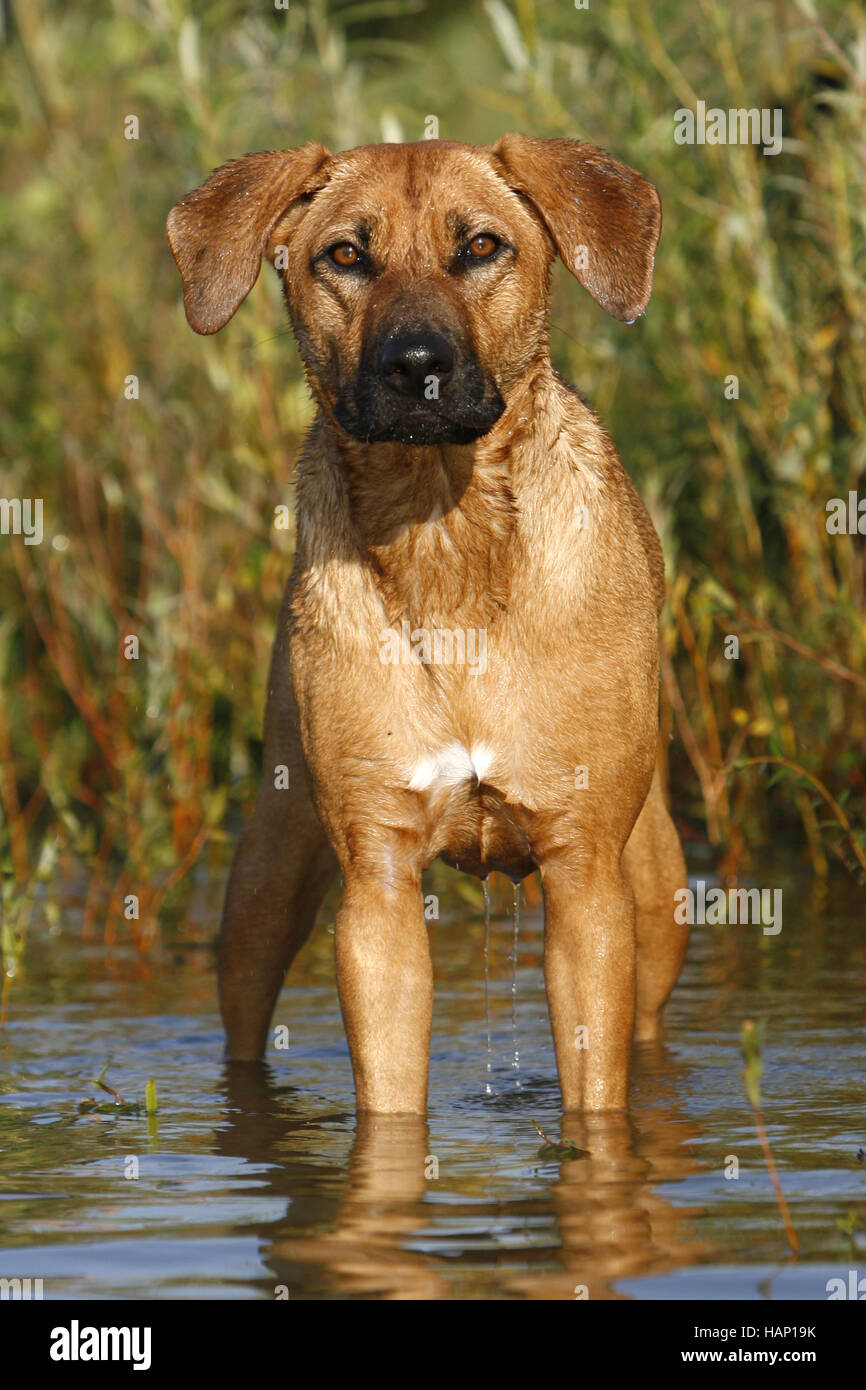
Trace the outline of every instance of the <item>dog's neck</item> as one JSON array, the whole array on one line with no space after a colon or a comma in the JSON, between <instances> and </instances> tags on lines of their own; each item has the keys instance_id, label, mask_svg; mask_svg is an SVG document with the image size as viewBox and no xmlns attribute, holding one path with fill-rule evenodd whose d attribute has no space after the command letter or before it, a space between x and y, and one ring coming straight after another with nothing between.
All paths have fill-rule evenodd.
<instances>
[{"instance_id":1,"label":"dog's neck","mask_svg":"<svg viewBox=\"0 0 866 1390\"><path fill-rule=\"evenodd\" d=\"M512 585L520 463L534 428L539 395L554 383L548 361L541 360L536 371L524 378L496 426L471 445L406 445L402 443L360 443L327 426L341 477L338 485L349 533L361 561L369 565L390 621L409 620L414 627L446 626L455 627L487 626L507 605Z\"/></svg>"},{"instance_id":2,"label":"dog's neck","mask_svg":"<svg viewBox=\"0 0 866 1390\"><path fill-rule=\"evenodd\" d=\"M352 440L334 426L324 425L339 471L338 490L346 513L344 520L361 559L368 563L391 621L406 618L416 626L444 625L463 626L487 624L508 605L516 545L515 533L522 460L538 453L525 447L539 427L539 404L555 398L558 388L548 360L543 358L509 398L505 412L490 432L470 445L411 446L399 443L363 443Z\"/></svg>"}]
</instances>

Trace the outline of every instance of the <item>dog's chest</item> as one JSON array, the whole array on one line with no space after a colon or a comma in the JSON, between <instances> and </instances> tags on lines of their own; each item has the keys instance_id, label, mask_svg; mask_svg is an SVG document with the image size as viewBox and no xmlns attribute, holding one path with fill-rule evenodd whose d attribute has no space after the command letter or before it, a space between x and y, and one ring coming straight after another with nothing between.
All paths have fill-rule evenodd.
<instances>
[{"instance_id":1,"label":"dog's chest","mask_svg":"<svg viewBox=\"0 0 866 1390\"><path fill-rule=\"evenodd\" d=\"M424 811L429 830L428 855L439 855L458 868L484 876L494 869L521 878L535 867L527 829L528 809L519 799L510 750L496 747L492 742L463 743L456 739L422 753L402 769L406 788L415 794Z\"/></svg>"},{"instance_id":2,"label":"dog's chest","mask_svg":"<svg viewBox=\"0 0 866 1390\"><path fill-rule=\"evenodd\" d=\"M435 793L467 785L482 784L495 765L503 762L489 744L478 742L468 746L456 740L439 748L424 753L405 768L408 790Z\"/></svg>"}]
</instances>

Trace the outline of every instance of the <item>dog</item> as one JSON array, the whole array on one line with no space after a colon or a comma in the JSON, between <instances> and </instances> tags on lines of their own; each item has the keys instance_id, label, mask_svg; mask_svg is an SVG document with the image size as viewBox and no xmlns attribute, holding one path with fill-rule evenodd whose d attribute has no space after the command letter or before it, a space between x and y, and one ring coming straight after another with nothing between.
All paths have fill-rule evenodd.
<instances>
[{"instance_id":1,"label":"dog","mask_svg":"<svg viewBox=\"0 0 866 1390\"><path fill-rule=\"evenodd\" d=\"M661 220L659 195L638 173L586 142L507 134L489 148L441 140L367 146L334 155L317 143L230 160L173 208L166 224L189 323L201 335L221 330L255 284L263 259L276 267L317 411L298 462L297 546L269 668L262 788L231 868L219 945L219 989L229 1059L260 1058L282 981L338 871L344 888L336 923L337 980L360 1112L426 1112L433 983L421 885L422 872L436 857L481 877L496 869L518 880L539 869L545 914L544 970L563 1108L596 1111L626 1108L632 1040L654 1040L685 954L689 927L674 922L674 893L688 882L679 839L666 807L658 773L658 617L665 591L662 553L654 527L596 414L550 365L548 338L551 265L556 254L607 314L631 323L647 309Z\"/></svg>"}]
</instances>

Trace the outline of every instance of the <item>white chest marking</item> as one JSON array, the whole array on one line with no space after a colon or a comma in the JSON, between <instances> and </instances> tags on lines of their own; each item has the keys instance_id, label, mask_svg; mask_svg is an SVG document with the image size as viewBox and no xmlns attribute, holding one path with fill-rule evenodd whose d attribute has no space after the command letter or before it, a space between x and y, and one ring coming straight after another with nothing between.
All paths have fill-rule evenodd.
<instances>
[{"instance_id":1,"label":"white chest marking","mask_svg":"<svg viewBox=\"0 0 866 1390\"><path fill-rule=\"evenodd\" d=\"M410 768L409 790L422 791L437 786L453 787L470 780L483 781L493 765L495 757L494 751L485 744L474 744L470 750L460 743L454 742L436 752L424 755Z\"/></svg>"}]
</instances>

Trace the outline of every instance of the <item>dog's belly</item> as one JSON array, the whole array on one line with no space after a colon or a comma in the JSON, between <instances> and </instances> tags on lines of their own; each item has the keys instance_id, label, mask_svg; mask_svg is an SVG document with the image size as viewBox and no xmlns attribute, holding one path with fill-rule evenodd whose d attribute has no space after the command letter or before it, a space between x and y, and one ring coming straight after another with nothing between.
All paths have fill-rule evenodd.
<instances>
[{"instance_id":1,"label":"dog's belly","mask_svg":"<svg viewBox=\"0 0 866 1390\"><path fill-rule=\"evenodd\" d=\"M441 837L446 842L437 850L440 857L455 868L484 878L493 870L506 873L517 881L532 873L537 866L527 837L511 818L510 809L497 802L497 795L483 788L456 813L446 818L441 827Z\"/></svg>"},{"instance_id":2,"label":"dog's belly","mask_svg":"<svg viewBox=\"0 0 866 1390\"><path fill-rule=\"evenodd\" d=\"M432 826L429 847L431 858L439 856L454 867L484 878L492 871L502 871L518 881L537 868L525 827L526 809L506 794L497 783L497 756L486 744L475 744L469 749L456 742L419 760L412 769L408 782L410 789L422 796Z\"/></svg>"}]
</instances>

